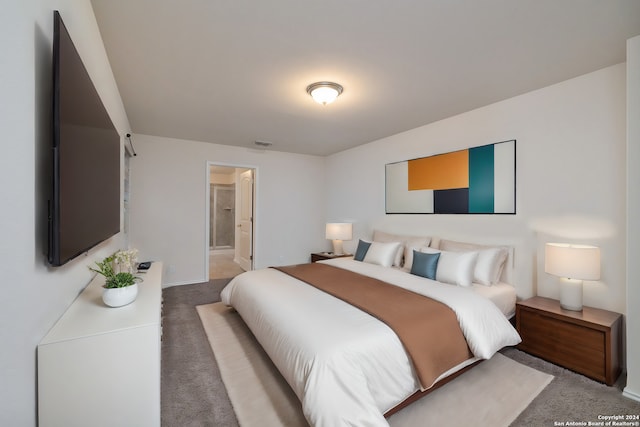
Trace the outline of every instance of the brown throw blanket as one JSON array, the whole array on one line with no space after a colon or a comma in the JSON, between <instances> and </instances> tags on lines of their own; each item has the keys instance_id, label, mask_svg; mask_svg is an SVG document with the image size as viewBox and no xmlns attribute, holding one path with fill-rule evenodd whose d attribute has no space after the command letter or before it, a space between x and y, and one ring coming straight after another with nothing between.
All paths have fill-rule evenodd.
<instances>
[{"instance_id":1,"label":"brown throw blanket","mask_svg":"<svg viewBox=\"0 0 640 427\"><path fill-rule=\"evenodd\" d=\"M379 280L343 269L320 263L312 263L274 268L317 288L346 302L377 318L389 326L398 336L412 361L423 390L430 388L439 376L472 356L453 310L446 305L432 299Z\"/></svg>"}]
</instances>

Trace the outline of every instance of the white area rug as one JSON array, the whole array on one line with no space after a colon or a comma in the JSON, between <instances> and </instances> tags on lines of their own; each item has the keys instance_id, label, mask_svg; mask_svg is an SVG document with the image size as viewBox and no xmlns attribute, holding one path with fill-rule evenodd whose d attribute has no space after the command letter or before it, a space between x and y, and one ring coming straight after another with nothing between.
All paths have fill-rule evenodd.
<instances>
[{"instance_id":1,"label":"white area rug","mask_svg":"<svg viewBox=\"0 0 640 427\"><path fill-rule=\"evenodd\" d=\"M222 378L241 427L309 426L302 413L300 402L259 345L238 314L220 302L196 307L221 371ZM415 427L429 425L467 425L501 427L509 425L549 383L554 377L523 365L497 353L491 360L485 361L441 388L390 417L389 424L394 427Z\"/></svg>"}]
</instances>

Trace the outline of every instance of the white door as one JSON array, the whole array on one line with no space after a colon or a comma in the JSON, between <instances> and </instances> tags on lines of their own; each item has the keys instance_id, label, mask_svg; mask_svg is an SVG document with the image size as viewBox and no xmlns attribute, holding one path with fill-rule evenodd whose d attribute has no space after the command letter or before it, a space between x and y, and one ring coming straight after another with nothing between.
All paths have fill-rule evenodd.
<instances>
[{"instance_id":1,"label":"white door","mask_svg":"<svg viewBox=\"0 0 640 427\"><path fill-rule=\"evenodd\" d=\"M240 211L238 228L240 233L239 242L239 252L238 261L241 267L246 271L252 270L253 266L253 246L252 242L253 226L253 170L248 170L240 175L240 204L239 209Z\"/></svg>"}]
</instances>

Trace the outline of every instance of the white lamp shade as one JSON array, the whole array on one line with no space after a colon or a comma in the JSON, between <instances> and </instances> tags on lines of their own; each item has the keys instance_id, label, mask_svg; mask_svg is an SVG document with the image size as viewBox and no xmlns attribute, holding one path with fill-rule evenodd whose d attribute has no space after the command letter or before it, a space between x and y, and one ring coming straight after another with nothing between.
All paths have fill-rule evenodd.
<instances>
[{"instance_id":1,"label":"white lamp shade","mask_svg":"<svg viewBox=\"0 0 640 427\"><path fill-rule=\"evenodd\" d=\"M547 243L545 247L545 272L563 278L582 280L600 280L600 249L594 246L557 243Z\"/></svg>"},{"instance_id":2,"label":"white lamp shade","mask_svg":"<svg viewBox=\"0 0 640 427\"><path fill-rule=\"evenodd\" d=\"M352 240L352 223L326 223L326 239L337 240Z\"/></svg>"}]
</instances>

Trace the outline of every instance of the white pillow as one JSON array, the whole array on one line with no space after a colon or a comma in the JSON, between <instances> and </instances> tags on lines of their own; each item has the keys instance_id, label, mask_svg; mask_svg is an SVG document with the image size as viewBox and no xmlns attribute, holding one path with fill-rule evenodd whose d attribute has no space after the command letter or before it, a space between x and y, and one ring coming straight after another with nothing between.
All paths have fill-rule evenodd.
<instances>
[{"instance_id":1,"label":"white pillow","mask_svg":"<svg viewBox=\"0 0 640 427\"><path fill-rule=\"evenodd\" d=\"M373 241L386 243L393 242L399 242L401 243L395 256L393 266L400 267L404 266L405 269L411 269L413 254L413 250L419 250L420 247L429 245L431 241L431 236L420 237L408 235L397 235L388 233L378 230L374 230Z\"/></svg>"},{"instance_id":2,"label":"white pillow","mask_svg":"<svg viewBox=\"0 0 640 427\"><path fill-rule=\"evenodd\" d=\"M402 245L398 242L385 243L377 242L372 242L363 260L365 262L380 265L386 267L390 267L393 265L398 249Z\"/></svg>"},{"instance_id":3,"label":"white pillow","mask_svg":"<svg viewBox=\"0 0 640 427\"><path fill-rule=\"evenodd\" d=\"M475 266L478 258L478 252L452 252L435 250L431 248L422 248L421 251L428 253L440 253L436 273L436 280L440 282L452 284L465 287L469 287L473 284Z\"/></svg>"},{"instance_id":4,"label":"white pillow","mask_svg":"<svg viewBox=\"0 0 640 427\"><path fill-rule=\"evenodd\" d=\"M500 277L509 253L508 248L504 246L498 246L494 247L485 245L481 245L472 243L460 242L442 239L440 243L440 249L448 251L459 252L477 251L479 254L474 273L474 282L489 286L498 282Z\"/></svg>"},{"instance_id":5,"label":"white pillow","mask_svg":"<svg viewBox=\"0 0 640 427\"><path fill-rule=\"evenodd\" d=\"M498 283L503 267L508 255L507 249L498 247L478 251L478 257L474 273L474 282L488 286Z\"/></svg>"},{"instance_id":6,"label":"white pillow","mask_svg":"<svg viewBox=\"0 0 640 427\"><path fill-rule=\"evenodd\" d=\"M394 256L393 262L393 266L401 267L402 263L403 249L403 244L402 239L398 236L377 230L374 230L373 240L374 242L389 243L399 243L396 254Z\"/></svg>"}]
</instances>

